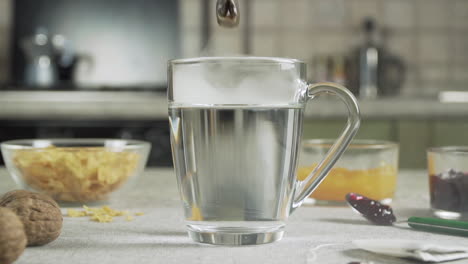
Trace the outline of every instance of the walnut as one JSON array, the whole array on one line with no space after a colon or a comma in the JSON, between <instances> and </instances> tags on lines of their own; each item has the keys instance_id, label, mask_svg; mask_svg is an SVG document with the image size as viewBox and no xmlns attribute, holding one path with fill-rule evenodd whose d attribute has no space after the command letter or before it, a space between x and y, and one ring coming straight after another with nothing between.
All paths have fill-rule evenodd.
<instances>
[{"instance_id":1,"label":"walnut","mask_svg":"<svg viewBox=\"0 0 468 264\"><path fill-rule=\"evenodd\" d=\"M11 210L7 208L0 207L0 263L4 264L8 264L12 263L21 255L24 250L26 246L27 240L23 225L21 221L17 215Z\"/></svg>"},{"instance_id":2,"label":"walnut","mask_svg":"<svg viewBox=\"0 0 468 264\"><path fill-rule=\"evenodd\" d=\"M63 220L61 211L58 205L53 199L46 195L22 190L17 190L6 193L0 200L0 206L7 207L17 214L23 223L27 239L27 245L30 246L43 245L56 239L60 234Z\"/></svg>"}]
</instances>

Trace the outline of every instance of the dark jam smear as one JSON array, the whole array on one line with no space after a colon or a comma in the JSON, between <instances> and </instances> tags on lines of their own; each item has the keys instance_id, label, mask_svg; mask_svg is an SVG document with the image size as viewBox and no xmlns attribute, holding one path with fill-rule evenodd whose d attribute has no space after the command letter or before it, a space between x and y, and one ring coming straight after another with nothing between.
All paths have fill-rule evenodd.
<instances>
[{"instance_id":1,"label":"dark jam smear","mask_svg":"<svg viewBox=\"0 0 468 264\"><path fill-rule=\"evenodd\" d=\"M468 212L468 172L461 172L452 169L442 173L434 175L430 175L430 195L432 208L448 211L457 212Z\"/></svg>"}]
</instances>

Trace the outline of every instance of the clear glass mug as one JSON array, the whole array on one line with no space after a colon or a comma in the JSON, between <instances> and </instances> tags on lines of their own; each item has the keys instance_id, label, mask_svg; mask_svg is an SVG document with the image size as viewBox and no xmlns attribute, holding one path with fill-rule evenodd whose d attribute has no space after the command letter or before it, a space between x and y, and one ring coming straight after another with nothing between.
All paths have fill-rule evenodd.
<instances>
[{"instance_id":1,"label":"clear glass mug","mask_svg":"<svg viewBox=\"0 0 468 264\"><path fill-rule=\"evenodd\" d=\"M355 97L345 88L337 84L328 83L306 84L306 63L293 59L250 57L210 57L176 60L168 62L168 94L172 152L179 189L185 213L186 223L189 235L194 241L208 244L241 245L268 243L282 239L286 219L311 194L344 151L357 131L360 123L359 110ZM335 94L346 104L349 112L346 127L319 165L302 182L296 179L297 158L301 139L304 112L307 100L324 93Z\"/></svg>"}]
</instances>

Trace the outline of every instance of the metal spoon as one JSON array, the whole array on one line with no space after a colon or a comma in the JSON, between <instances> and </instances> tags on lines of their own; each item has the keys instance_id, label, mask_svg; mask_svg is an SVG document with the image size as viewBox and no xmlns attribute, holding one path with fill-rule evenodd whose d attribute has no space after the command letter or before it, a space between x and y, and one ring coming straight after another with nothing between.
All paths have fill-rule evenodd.
<instances>
[{"instance_id":1,"label":"metal spoon","mask_svg":"<svg viewBox=\"0 0 468 264\"><path fill-rule=\"evenodd\" d=\"M392 225L396 220L396 218L391 207L387 205L384 205L377 201L356 193L348 193L346 196L346 201L355 211L359 213L368 220L373 223L379 225Z\"/></svg>"},{"instance_id":2,"label":"metal spoon","mask_svg":"<svg viewBox=\"0 0 468 264\"><path fill-rule=\"evenodd\" d=\"M217 0L216 9L216 13L218 25L225 27L234 27L238 25L239 23L240 16L239 9L239 5L237 0Z\"/></svg>"},{"instance_id":3,"label":"metal spoon","mask_svg":"<svg viewBox=\"0 0 468 264\"><path fill-rule=\"evenodd\" d=\"M392 225L396 222L396 218L391 207L387 205L384 205L377 201L356 193L348 193L346 196L347 203L357 212L374 224L383 225ZM407 222L410 227L423 231L443 233L464 236L468 236L468 222L425 217L410 217L407 221L402 222Z\"/></svg>"}]
</instances>

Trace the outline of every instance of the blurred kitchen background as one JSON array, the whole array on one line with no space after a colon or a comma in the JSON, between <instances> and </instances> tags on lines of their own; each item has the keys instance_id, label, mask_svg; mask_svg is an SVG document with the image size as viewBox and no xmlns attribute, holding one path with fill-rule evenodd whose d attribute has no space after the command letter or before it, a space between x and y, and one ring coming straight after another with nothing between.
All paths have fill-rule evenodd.
<instances>
[{"instance_id":1,"label":"blurred kitchen background","mask_svg":"<svg viewBox=\"0 0 468 264\"><path fill-rule=\"evenodd\" d=\"M153 142L150 166L171 166L171 159L165 95L166 83L166 63L168 59L206 55L245 55L291 57L308 62L308 81L332 81L344 84L359 97L363 120L358 138L384 139L400 142L400 166L404 168L425 168L425 149L430 146L451 145L468 145L468 0L239 0L241 17L239 27L232 29L220 28L216 22L214 0L0 0L0 140L37 137L111 137L144 139ZM342 130L345 107L331 98L319 98L308 106L304 131L304 138L334 138Z\"/></svg>"}]
</instances>

